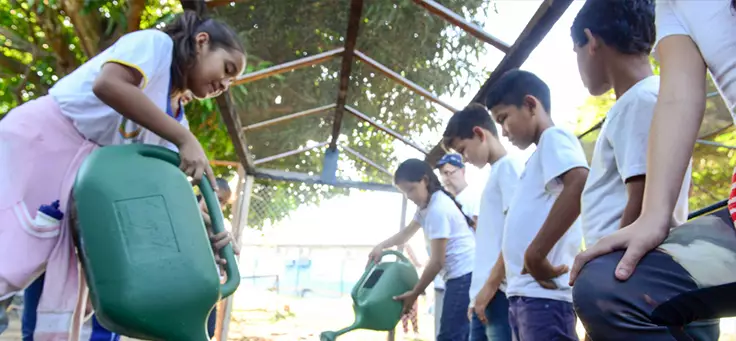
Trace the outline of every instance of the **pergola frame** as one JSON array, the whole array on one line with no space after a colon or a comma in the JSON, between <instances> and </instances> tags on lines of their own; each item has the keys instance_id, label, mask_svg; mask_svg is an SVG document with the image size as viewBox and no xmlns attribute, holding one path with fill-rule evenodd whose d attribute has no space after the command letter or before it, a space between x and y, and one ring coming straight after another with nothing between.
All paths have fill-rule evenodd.
<instances>
[{"instance_id":1,"label":"pergola frame","mask_svg":"<svg viewBox=\"0 0 736 341\"><path fill-rule=\"evenodd\" d=\"M336 153L338 147L352 156L385 174L391 175L390 171L346 145L338 143L345 112L423 153L427 162L433 164L446 152L440 142L429 151L405 136L376 121L358 110L346 104L353 63L356 60L369 66L390 79L452 113L459 109L443 101L437 96L355 48L358 37L363 7L363 0L351 0L344 46L339 48L284 63L240 76L232 85L239 85L321 63L338 57L342 58L339 80L338 94L335 103L327 103L319 107L285 115L244 126L234 107L231 92L217 98L217 104L240 162L226 161L212 161L213 165L237 166L240 180L236 191L237 201L235 205L234 238L239 241L241 229L245 225L254 178L317 184L323 184L338 187L394 192L398 192L392 184L375 183L337 179L335 167L329 167L325 158L322 175L317 175L264 168L259 166L269 162L319 148L327 148L326 153ZM544 0L534 15L514 43L510 46L433 0L413 0L417 5L506 54L471 102L483 103L486 93L506 71L520 67L574 0ZM299 118L323 113L334 109L332 129L329 140L323 142L255 160L248 148L246 133ZM183 8L203 14L210 9L247 0L180 0ZM228 333L232 298L219 304L215 339L225 341ZM408 201L403 197L400 229L405 226L405 219ZM391 330L387 340L394 340L394 334Z\"/></svg>"},{"instance_id":2,"label":"pergola frame","mask_svg":"<svg viewBox=\"0 0 736 341\"><path fill-rule=\"evenodd\" d=\"M342 58L338 92L335 103L278 117L243 127L239 116L233 107L230 93L220 97L217 103L239 159L247 174L255 177L293 181L302 181L306 179L314 183L323 183L343 187L347 186L388 190L385 184L346 181L323 175L321 179L305 173L279 172L279 176L274 176L274 170L261 169L258 165L318 148L325 147L334 152L340 147L360 160L384 173L391 173L376 162L343 145L337 144L345 112L390 135L424 154L426 162L435 163L445 152L440 143L428 151L401 134L377 122L358 110L346 105L350 77L354 60L370 66L382 74L428 100L453 113L459 110L443 101L437 96L355 48L363 9L363 0L351 0L344 46L339 48L284 63L240 76L232 85L239 85L321 63L338 57ZM568 7L573 0L545 0L514 43L510 46L433 0L412 0L419 6L506 54L472 101L482 103L485 95L502 74L511 69L520 67ZM246 132L312 115L320 114L334 109L331 135L329 140L314 146L302 148L254 160L248 149ZM182 7L202 13L209 9L244 1L240 0L181 0Z\"/></svg>"}]
</instances>

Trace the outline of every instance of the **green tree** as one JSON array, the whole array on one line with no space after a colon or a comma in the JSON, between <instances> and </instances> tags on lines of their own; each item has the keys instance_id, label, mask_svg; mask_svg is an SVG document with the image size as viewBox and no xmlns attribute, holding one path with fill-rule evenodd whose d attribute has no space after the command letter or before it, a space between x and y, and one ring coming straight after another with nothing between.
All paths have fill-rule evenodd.
<instances>
[{"instance_id":1,"label":"green tree","mask_svg":"<svg viewBox=\"0 0 736 341\"><path fill-rule=\"evenodd\" d=\"M111 44L122 34L140 28L155 27L182 9L177 0L88 1L84 0L0 0L0 116L19 104L45 94L56 81ZM370 1L365 3L357 49L437 95L463 93L478 85L488 75L469 67L484 54L484 44L408 0L396 1ZM306 2L255 0L219 7L210 13L230 23L238 32L248 51L248 72L344 46L349 0L327 0ZM238 112L246 125L294 112L332 103L336 101L341 60L336 59L326 63L232 88ZM410 136L436 128L445 112L369 67L356 62L353 66L347 103L397 132ZM252 204L267 208L268 212L250 212L249 221L251 227L262 227L265 220L277 221L302 204L317 204L325 198L346 194L346 190L331 187L257 180ZM332 111L321 115L305 118L248 133L249 149L257 159L304 146L309 141L327 141L331 133ZM191 129L205 146L210 159L236 161L237 156L213 100L191 103L186 109ZM340 141L390 170L395 162L392 137L345 114ZM263 166L270 168L315 173L319 172L323 153L315 151L274 161ZM366 181L390 182L390 177L341 152L342 175ZM482 25L478 18L486 18L492 6L481 0L446 0L443 5ZM216 174L230 177L235 169L216 166Z\"/></svg>"},{"instance_id":2,"label":"green tree","mask_svg":"<svg viewBox=\"0 0 736 341\"><path fill-rule=\"evenodd\" d=\"M736 153L731 149L703 144L696 144L693 155L692 182L692 188L689 203L691 211L702 208L728 197L733 164L736 160ZM736 139L736 130L733 129L732 120L727 107L717 92L712 80L708 77L707 87L708 99L706 103L705 118L700 130L700 139L722 143L727 145L732 144ZM596 97L590 96L579 109L578 122L576 128L576 133L581 134L603 120L607 112L615 102L615 95L611 91L601 96ZM590 160L599 129L588 134L580 140L587 155ZM655 74L659 74L658 64L652 59Z\"/></svg>"}]
</instances>

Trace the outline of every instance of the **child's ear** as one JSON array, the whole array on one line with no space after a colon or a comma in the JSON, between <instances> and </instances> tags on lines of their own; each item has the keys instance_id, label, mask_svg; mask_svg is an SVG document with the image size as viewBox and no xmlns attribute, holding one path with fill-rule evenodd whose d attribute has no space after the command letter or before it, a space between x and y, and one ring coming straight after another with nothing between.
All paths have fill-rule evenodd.
<instances>
[{"instance_id":1,"label":"child's ear","mask_svg":"<svg viewBox=\"0 0 736 341\"><path fill-rule=\"evenodd\" d=\"M535 110L537 107L537 100L534 96L530 95L526 95L524 99L524 106L528 108L532 116L533 115L535 114Z\"/></svg>"},{"instance_id":2,"label":"child's ear","mask_svg":"<svg viewBox=\"0 0 736 341\"><path fill-rule=\"evenodd\" d=\"M472 131L473 131L474 135L478 137L479 138L481 142L485 142L486 137L484 133L484 131L481 127L475 126Z\"/></svg>"},{"instance_id":3,"label":"child's ear","mask_svg":"<svg viewBox=\"0 0 736 341\"><path fill-rule=\"evenodd\" d=\"M584 28L584 33L587 39L588 43L586 48L588 53L592 55L597 50L599 46L598 41L596 38L588 28Z\"/></svg>"},{"instance_id":4,"label":"child's ear","mask_svg":"<svg viewBox=\"0 0 736 341\"><path fill-rule=\"evenodd\" d=\"M209 43L210 37L208 33L204 32L199 32L201 33L196 34L194 38L197 46L197 49L200 50Z\"/></svg>"}]
</instances>

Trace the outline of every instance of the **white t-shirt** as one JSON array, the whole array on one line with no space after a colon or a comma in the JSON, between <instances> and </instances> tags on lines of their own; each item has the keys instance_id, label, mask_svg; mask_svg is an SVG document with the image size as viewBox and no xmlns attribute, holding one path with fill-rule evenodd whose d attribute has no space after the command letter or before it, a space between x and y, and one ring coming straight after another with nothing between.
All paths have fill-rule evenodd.
<instances>
[{"instance_id":1,"label":"white t-shirt","mask_svg":"<svg viewBox=\"0 0 736 341\"><path fill-rule=\"evenodd\" d=\"M590 170L582 196L581 220L586 246L590 247L601 238L618 230L628 197L625 181L632 177L646 174L647 147L650 128L658 93L660 80L658 76L651 76L640 81L623 94L608 112L595 145ZM672 226L680 225L687 220L688 210L688 193L690 185L690 169L688 169L673 216Z\"/></svg>"},{"instance_id":2,"label":"white t-shirt","mask_svg":"<svg viewBox=\"0 0 736 341\"><path fill-rule=\"evenodd\" d=\"M736 12L731 7L731 0L657 0L656 5L656 16L657 44L665 37L673 35L688 35L698 47L714 81L729 108L736 123L736 60Z\"/></svg>"},{"instance_id":3,"label":"white t-shirt","mask_svg":"<svg viewBox=\"0 0 736 341\"><path fill-rule=\"evenodd\" d=\"M97 98L92 90L95 81L105 64L111 62L131 67L139 71L144 76L140 86L144 94L154 102L164 112L170 102L169 95L173 42L167 34L157 30L142 30L124 35L114 44L57 82L48 92L57 101L63 114L71 119L80 133L88 139L100 145L109 145L113 143L121 122L121 115Z\"/></svg>"},{"instance_id":4,"label":"white t-shirt","mask_svg":"<svg viewBox=\"0 0 736 341\"><path fill-rule=\"evenodd\" d=\"M462 206L463 211L468 217L472 218L479 215L479 207L480 197L477 192L473 190L468 186L455 196L455 200Z\"/></svg>"},{"instance_id":5,"label":"white t-shirt","mask_svg":"<svg viewBox=\"0 0 736 341\"><path fill-rule=\"evenodd\" d=\"M523 296L572 302L572 288L568 285L569 273L554 279L558 289L554 290L544 289L529 274L521 275L526 250L539 231L563 188L561 176L571 169L582 167L587 168L587 162L582 147L576 137L570 132L558 127L550 127L543 132L536 149L527 162L506 217L502 249L505 261L507 285L506 292L507 296ZM579 252L582 240L582 231L578 218L551 250L546 258L555 266L566 264L571 267L575 257Z\"/></svg>"},{"instance_id":6,"label":"white t-shirt","mask_svg":"<svg viewBox=\"0 0 736 341\"><path fill-rule=\"evenodd\" d=\"M425 235L429 240L440 239L447 239L445 265L440 274L445 281L465 275L472 272L475 244L474 236L463 214L455 204L453 200L442 191L436 191L431 197L427 207L417 212L414 219L424 230Z\"/></svg>"},{"instance_id":7,"label":"white t-shirt","mask_svg":"<svg viewBox=\"0 0 736 341\"><path fill-rule=\"evenodd\" d=\"M154 133L142 127L136 123L120 116L120 122L116 133L111 144L115 145L122 144L130 144L139 143L162 146L178 153L178 147L174 144L160 137ZM180 124L189 130L189 123L182 111L181 117L179 120Z\"/></svg>"},{"instance_id":8,"label":"white t-shirt","mask_svg":"<svg viewBox=\"0 0 736 341\"><path fill-rule=\"evenodd\" d=\"M480 205L480 213L475 234L476 244L483 246L475 248L475 261L469 293L472 306L476 295L480 292L500 254L504 227L507 213L518 184L520 176L523 170L523 163L515 157L507 155L497 160L491 167L490 174L482 195ZM501 285L500 290L505 291L505 281Z\"/></svg>"}]
</instances>

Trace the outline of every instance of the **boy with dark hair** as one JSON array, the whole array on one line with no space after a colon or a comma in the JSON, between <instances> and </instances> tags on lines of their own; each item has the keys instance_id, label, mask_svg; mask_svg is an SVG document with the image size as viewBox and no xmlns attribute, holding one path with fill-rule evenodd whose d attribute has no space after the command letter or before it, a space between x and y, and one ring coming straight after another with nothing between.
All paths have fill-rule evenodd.
<instances>
[{"instance_id":1,"label":"boy with dark hair","mask_svg":"<svg viewBox=\"0 0 736 341\"><path fill-rule=\"evenodd\" d=\"M509 300L509 320L515 340L524 341L549 340L578 340L575 329L576 319L572 304L572 289L568 283L568 270L580 248L583 233L577 218L580 212L580 198L588 173L587 163L582 147L577 139L571 132L555 126L550 115L550 92L548 86L534 74L518 70L511 70L502 76L487 95L486 102L496 122L502 126L503 134L516 146L523 150L535 143L536 149L527 162L506 217L506 224L502 247L507 284L506 292Z\"/></svg>"},{"instance_id":2,"label":"boy with dark hair","mask_svg":"<svg viewBox=\"0 0 736 341\"><path fill-rule=\"evenodd\" d=\"M583 191L581 219L586 246L590 247L601 239L634 222L640 215L644 195L647 160L647 143L659 89L659 77L653 75L649 55L656 38L655 29L655 5L653 0L588 0L577 15L570 29L582 81L592 95L599 96L613 89L617 100L607 114L594 149L589 177ZM673 283L666 291L650 286L658 281L643 282L633 286L620 286L615 278L606 270L593 276L595 283L577 282L574 292L575 308L591 339L625 339L672 340L667 327L655 325L650 319L641 320L644 312L653 310L652 301L647 301L640 293L646 293L660 302L659 296L676 287ZM687 220L690 173L689 169L680 188L677 204L671 215L671 226L681 225ZM717 320L688 326L685 331L698 340L716 340L718 336ZM690 275L683 269L669 271L674 267L661 264L656 271L667 269L668 275L689 279ZM633 318L629 319L612 318L613 313ZM591 284L600 289L589 290ZM643 275L651 280L657 276Z\"/></svg>"},{"instance_id":3,"label":"boy with dark hair","mask_svg":"<svg viewBox=\"0 0 736 341\"><path fill-rule=\"evenodd\" d=\"M464 156L465 160L482 169L487 164L491 164L491 170L482 194L475 236L476 244L483 247L476 247L474 265L469 293L470 303L468 314L471 321L470 341L511 341L512 337L508 319L509 307L505 292L505 273L501 247L507 210L513 196L524 164L508 154L499 140L497 129L486 108L479 104L472 104L452 116L444 133L444 143L447 148L453 149Z\"/></svg>"}]
</instances>

